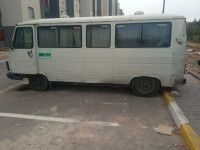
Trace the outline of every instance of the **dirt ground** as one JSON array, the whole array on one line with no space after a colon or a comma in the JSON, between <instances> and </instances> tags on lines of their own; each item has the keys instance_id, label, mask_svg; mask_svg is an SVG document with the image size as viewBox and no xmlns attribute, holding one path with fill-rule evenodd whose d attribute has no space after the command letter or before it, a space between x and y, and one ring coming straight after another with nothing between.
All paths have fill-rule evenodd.
<instances>
[{"instance_id":1,"label":"dirt ground","mask_svg":"<svg viewBox=\"0 0 200 150\"><path fill-rule=\"evenodd\" d=\"M200 43L192 43L188 42L187 45L187 49L193 49L196 51L192 53L188 53L187 51L186 58L186 67L190 70L194 72L199 75L200 75L200 67L197 63L198 60L200 60Z\"/></svg>"}]
</instances>

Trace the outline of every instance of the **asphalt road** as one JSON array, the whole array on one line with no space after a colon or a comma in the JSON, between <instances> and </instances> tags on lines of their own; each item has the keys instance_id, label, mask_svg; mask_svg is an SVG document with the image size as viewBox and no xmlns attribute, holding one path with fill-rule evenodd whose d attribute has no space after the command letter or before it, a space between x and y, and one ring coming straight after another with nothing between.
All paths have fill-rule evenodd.
<instances>
[{"instance_id":1,"label":"asphalt road","mask_svg":"<svg viewBox=\"0 0 200 150\"><path fill-rule=\"evenodd\" d=\"M69 84L58 83L49 91L41 92L33 91L27 83L16 87L14 86L20 82L10 80L5 77L7 71L4 62L0 62L0 68L1 72L0 79L0 149L5 150L20 150L24 149L33 150L87 150L123 150L168 150L181 149L178 147L174 147L174 143L185 144L179 132L161 95L149 98L145 98L137 97L133 95L130 88L125 87ZM171 126L174 128L173 134L169 136L158 133L155 131L159 124ZM6 56L2 59L6 60ZM186 146L184 149L188 149Z\"/></svg>"}]
</instances>

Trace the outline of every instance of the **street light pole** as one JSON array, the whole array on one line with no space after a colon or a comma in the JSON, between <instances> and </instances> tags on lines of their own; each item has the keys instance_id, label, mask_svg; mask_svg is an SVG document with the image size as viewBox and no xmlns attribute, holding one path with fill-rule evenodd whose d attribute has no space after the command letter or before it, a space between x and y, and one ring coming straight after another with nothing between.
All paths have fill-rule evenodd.
<instances>
[{"instance_id":1,"label":"street light pole","mask_svg":"<svg viewBox=\"0 0 200 150\"><path fill-rule=\"evenodd\" d=\"M162 12L164 15L165 7L165 0L163 0L163 8Z\"/></svg>"}]
</instances>

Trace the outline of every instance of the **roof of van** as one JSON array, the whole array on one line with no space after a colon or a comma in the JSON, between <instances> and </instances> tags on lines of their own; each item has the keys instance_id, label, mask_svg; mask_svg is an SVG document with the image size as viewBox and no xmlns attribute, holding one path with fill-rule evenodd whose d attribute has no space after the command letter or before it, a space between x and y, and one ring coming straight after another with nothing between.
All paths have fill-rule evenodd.
<instances>
[{"instance_id":1,"label":"roof of van","mask_svg":"<svg viewBox=\"0 0 200 150\"><path fill-rule=\"evenodd\" d=\"M128 21L132 20L136 21L145 20L160 20L167 19L165 20L174 19L186 19L184 18L186 17L177 15L159 14L151 14L146 15L146 14L144 15L133 15L117 16L113 16L95 17L82 17L64 18L55 18L45 19L41 19L30 21L19 23L16 25L25 25L42 24L56 24L73 23L85 23L104 22L121 21Z\"/></svg>"}]
</instances>

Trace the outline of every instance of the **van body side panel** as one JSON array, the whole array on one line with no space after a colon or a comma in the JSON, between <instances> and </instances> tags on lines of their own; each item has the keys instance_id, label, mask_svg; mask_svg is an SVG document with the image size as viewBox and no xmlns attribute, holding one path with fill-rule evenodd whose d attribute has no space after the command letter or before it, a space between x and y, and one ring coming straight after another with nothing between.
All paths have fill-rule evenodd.
<instances>
[{"instance_id":1,"label":"van body side panel","mask_svg":"<svg viewBox=\"0 0 200 150\"><path fill-rule=\"evenodd\" d=\"M112 76L112 49L111 44L113 40L112 37L113 32L112 31L113 25L112 27L112 22L106 23L102 22L100 23L89 23L85 24L84 32L85 34L86 40L83 44L83 49L85 53L85 82L88 83L113 83ZM90 35L90 31L92 31L91 33Z\"/></svg>"},{"instance_id":2,"label":"van body side panel","mask_svg":"<svg viewBox=\"0 0 200 150\"><path fill-rule=\"evenodd\" d=\"M135 77L142 76L147 76L154 77L160 79L162 85L167 86L170 80L171 71L172 53L172 49L170 48L150 48L142 49L144 48L134 49L127 49L123 48L125 49L115 49L113 52L113 77L114 83L129 84L131 80Z\"/></svg>"},{"instance_id":3,"label":"van body side panel","mask_svg":"<svg viewBox=\"0 0 200 150\"><path fill-rule=\"evenodd\" d=\"M112 49L108 48L89 48L85 49L85 82L88 83L113 83L112 78Z\"/></svg>"},{"instance_id":4,"label":"van body side panel","mask_svg":"<svg viewBox=\"0 0 200 150\"><path fill-rule=\"evenodd\" d=\"M41 74L45 74L50 81L57 81L76 82L81 82L83 81L84 71L84 54L83 49L79 48L79 49L74 48L70 49L60 48L44 48L46 49L39 48L38 51L39 55L43 55L40 53L50 53L51 55L51 57L38 57L39 71Z\"/></svg>"},{"instance_id":5,"label":"van body side panel","mask_svg":"<svg viewBox=\"0 0 200 150\"><path fill-rule=\"evenodd\" d=\"M124 84L128 85L134 77L148 76L158 78L161 82L162 86L166 87L170 87L174 86L176 81L183 79L184 73L184 68L186 56L186 32L185 19L180 19L140 20L119 21L95 22L94 20L90 22L65 22L61 22L61 24L56 24L48 23L40 25L41 24L36 25L33 28L35 46L31 49L18 49L16 54L15 50L10 52L9 59L9 63L11 66L11 72L25 74L43 74L47 77L49 81L76 82L85 83L103 83ZM159 22L171 22L171 42L169 47L159 47L153 48L153 47L121 48L116 48L115 41L115 29L117 24L140 23L156 23ZM52 30L56 26L74 26L81 26L82 30L82 43L80 48L66 48L62 47L52 48L42 48L38 46L38 35L37 28L43 26L53 26ZM91 48L87 47L86 31L87 25L92 25L95 24L108 24L111 28L111 40L110 47L100 48ZM27 52L32 50L33 54L32 59ZM66 29L65 32L69 32Z\"/></svg>"},{"instance_id":6,"label":"van body side panel","mask_svg":"<svg viewBox=\"0 0 200 150\"><path fill-rule=\"evenodd\" d=\"M135 77L139 77L144 76L154 77L160 80L162 86L170 86L171 84L170 82L171 78L172 68L172 55L173 51L172 38L171 39L171 45L168 47L148 47L144 48L140 47L136 48L114 48L113 51L113 83L122 84L129 84L131 80ZM126 24L130 23L137 24L155 23L159 23L166 22L171 23L171 27L173 27L173 25L172 20L165 20L159 21L157 20L147 21L143 20L145 21L134 21L115 23L115 27L119 24ZM171 37L173 34L173 32L171 32Z\"/></svg>"},{"instance_id":7,"label":"van body side panel","mask_svg":"<svg viewBox=\"0 0 200 150\"><path fill-rule=\"evenodd\" d=\"M83 82L84 74L84 52L82 48L40 48L39 43L38 44L39 39L37 40L38 46L38 62L39 70L40 74L44 74L48 79L50 81L54 81L73 82ZM44 26L46 27L50 26L54 27L58 27L61 25L54 25L48 24ZM61 26L64 27L72 27L73 24L65 24ZM37 38L39 33L38 27L43 27L41 26L37 26ZM65 41L67 39L63 39L64 44L66 44ZM78 24L74 24L77 26L81 26ZM67 29L63 31L67 33Z\"/></svg>"},{"instance_id":8,"label":"van body side panel","mask_svg":"<svg viewBox=\"0 0 200 150\"><path fill-rule=\"evenodd\" d=\"M28 48L21 46L23 47L18 46L16 49L14 46L13 50L10 50L9 55L9 62L10 68L12 73L25 74L38 74L37 56L36 46L35 41L35 27L32 25L28 25L30 26L17 26L15 30L15 34L17 30L30 29L32 30L32 45L33 43L32 47ZM22 35L25 36L24 39L28 39L29 34L25 35L26 34ZM15 38L16 35L13 36L13 40L14 42ZM26 41L23 42L26 44ZM23 32L25 32L24 30Z\"/></svg>"},{"instance_id":9,"label":"van body side panel","mask_svg":"<svg viewBox=\"0 0 200 150\"><path fill-rule=\"evenodd\" d=\"M173 40L172 45L173 49L172 58L172 74L170 86L176 86L176 82L181 81L184 77L184 71L186 60L186 44L187 40L186 33L186 23L185 19L177 19L173 21L174 26L173 31L174 35L173 33L172 40Z\"/></svg>"}]
</instances>

